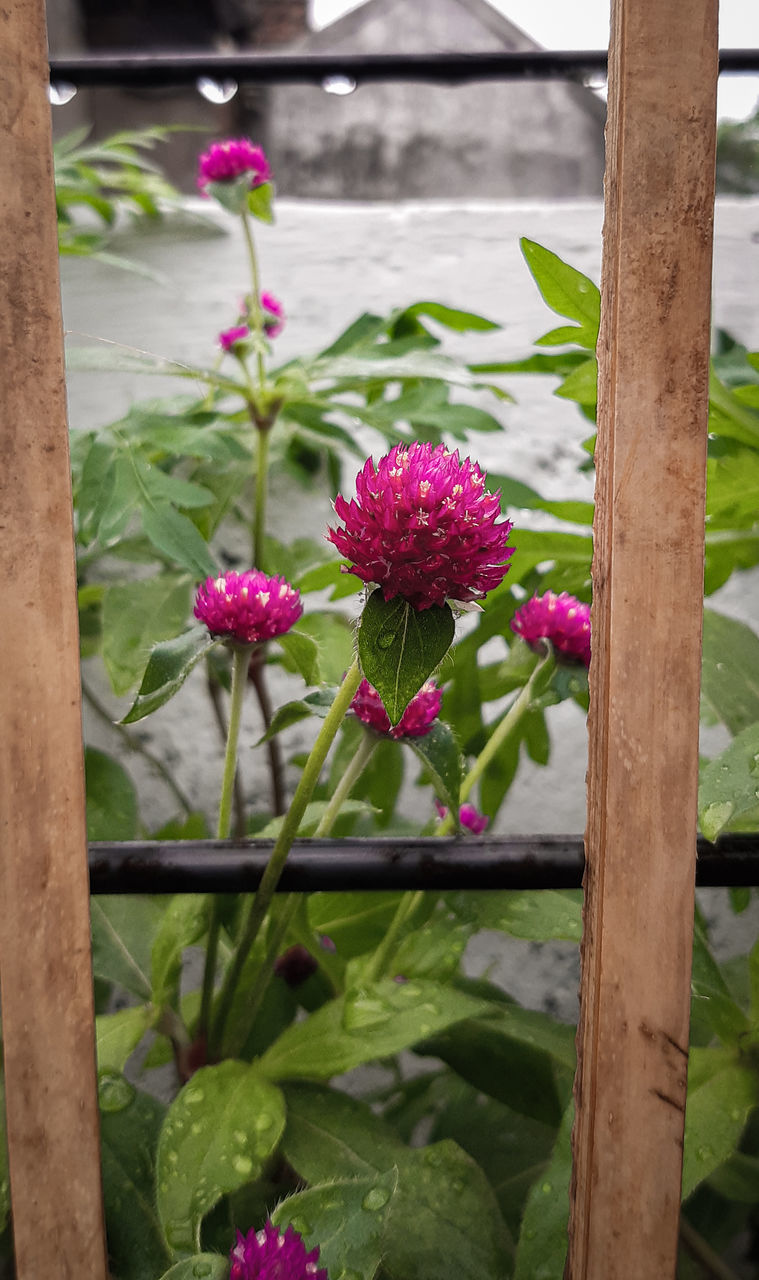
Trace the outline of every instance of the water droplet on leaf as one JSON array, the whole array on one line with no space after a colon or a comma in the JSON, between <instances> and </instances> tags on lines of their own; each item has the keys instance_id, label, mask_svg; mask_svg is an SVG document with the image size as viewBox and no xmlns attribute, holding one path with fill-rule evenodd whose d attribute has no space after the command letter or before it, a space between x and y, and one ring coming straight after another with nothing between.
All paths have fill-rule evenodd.
<instances>
[{"instance_id":1,"label":"water droplet on leaf","mask_svg":"<svg viewBox=\"0 0 759 1280\"><path fill-rule=\"evenodd\" d=\"M386 1188L376 1187L370 1190L362 1200L362 1207L366 1210L376 1211L384 1207L390 1197L390 1192Z\"/></svg>"},{"instance_id":2,"label":"water droplet on leaf","mask_svg":"<svg viewBox=\"0 0 759 1280\"><path fill-rule=\"evenodd\" d=\"M100 1074L98 1085L98 1092L99 1104L101 1111L110 1113L121 1111L131 1104L136 1092L132 1085L117 1072L106 1071Z\"/></svg>"}]
</instances>

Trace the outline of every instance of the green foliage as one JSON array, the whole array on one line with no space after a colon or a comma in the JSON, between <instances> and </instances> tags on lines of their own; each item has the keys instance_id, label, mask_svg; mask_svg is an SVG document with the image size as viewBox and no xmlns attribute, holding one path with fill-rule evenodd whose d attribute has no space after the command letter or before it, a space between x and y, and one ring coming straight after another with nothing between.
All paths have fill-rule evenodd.
<instances>
[{"instance_id":1,"label":"green foliage","mask_svg":"<svg viewBox=\"0 0 759 1280\"><path fill-rule=\"evenodd\" d=\"M381 588L377 588L369 597L362 613L358 639L359 656L364 674L381 696L392 725L397 725L409 703L445 656L453 639L455 625L451 605L433 606L418 611L400 596L385 602Z\"/></svg>"}]
</instances>

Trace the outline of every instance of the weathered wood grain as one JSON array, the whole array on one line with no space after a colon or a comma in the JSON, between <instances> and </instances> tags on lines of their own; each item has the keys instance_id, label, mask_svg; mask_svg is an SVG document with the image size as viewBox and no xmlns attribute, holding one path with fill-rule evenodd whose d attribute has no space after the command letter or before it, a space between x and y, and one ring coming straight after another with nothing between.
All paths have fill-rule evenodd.
<instances>
[{"instance_id":1,"label":"weathered wood grain","mask_svg":"<svg viewBox=\"0 0 759 1280\"><path fill-rule=\"evenodd\" d=\"M574 1280L661 1280L675 1276L686 1083L694 882L707 400L717 62L717 0L617 0L613 3L599 372L599 428L595 538L585 924L568 1276Z\"/></svg>"},{"instance_id":2,"label":"weathered wood grain","mask_svg":"<svg viewBox=\"0 0 759 1280\"><path fill-rule=\"evenodd\" d=\"M106 1271L100 1180L81 727L75 571L63 368L56 223L53 188L43 0L12 0L0 13L0 345L3 355L0 403L0 554L4 595L0 703L3 743L0 755L0 964L9 1156L18 1280L102 1280Z\"/></svg>"}]
</instances>

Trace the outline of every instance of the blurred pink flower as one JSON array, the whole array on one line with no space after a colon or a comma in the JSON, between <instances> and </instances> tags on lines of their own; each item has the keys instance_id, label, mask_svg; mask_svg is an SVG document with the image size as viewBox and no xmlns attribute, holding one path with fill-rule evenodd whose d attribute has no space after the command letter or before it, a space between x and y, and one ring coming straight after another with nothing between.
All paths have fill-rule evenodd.
<instances>
[{"instance_id":1,"label":"blurred pink flower","mask_svg":"<svg viewBox=\"0 0 759 1280\"><path fill-rule=\"evenodd\" d=\"M499 494L485 491L485 478L477 464L442 445L426 443L398 444L376 466L370 458L356 478L356 498L349 502L339 494L334 509L346 528L329 530L327 537L351 564L350 570L365 582L381 585L385 601L400 595L419 611L449 600L462 603L479 600L503 581L513 549L506 546L512 526L508 520L499 521L500 509Z\"/></svg>"},{"instance_id":2,"label":"blurred pink flower","mask_svg":"<svg viewBox=\"0 0 759 1280\"><path fill-rule=\"evenodd\" d=\"M238 325L220 333L219 336L219 343L224 351L231 351L237 343L243 341L249 337L249 330L247 325Z\"/></svg>"},{"instance_id":3,"label":"blurred pink flower","mask_svg":"<svg viewBox=\"0 0 759 1280\"><path fill-rule=\"evenodd\" d=\"M536 595L517 610L511 622L512 630L524 639L529 646L539 652L542 640L550 641L558 659L590 665L591 642L590 607L564 591L558 595L548 590L542 597Z\"/></svg>"},{"instance_id":4,"label":"blurred pink flower","mask_svg":"<svg viewBox=\"0 0 759 1280\"><path fill-rule=\"evenodd\" d=\"M489 818L479 813L474 806L468 803L463 803L459 809L459 823L465 829L476 835L481 834L489 824ZM435 805L438 816L442 821L447 815L449 810L436 798Z\"/></svg>"},{"instance_id":5,"label":"blurred pink flower","mask_svg":"<svg viewBox=\"0 0 759 1280\"><path fill-rule=\"evenodd\" d=\"M398 724L393 728L379 694L367 680L363 678L351 704L351 709L360 720L378 733L397 739L425 736L429 731L440 710L442 694L433 680L428 680L407 706Z\"/></svg>"},{"instance_id":6,"label":"blurred pink flower","mask_svg":"<svg viewBox=\"0 0 759 1280\"><path fill-rule=\"evenodd\" d=\"M264 330L267 336L271 338L275 337L284 329L285 315L283 304L275 296L267 292L261 292L261 304L264 315Z\"/></svg>"},{"instance_id":7,"label":"blurred pink flower","mask_svg":"<svg viewBox=\"0 0 759 1280\"><path fill-rule=\"evenodd\" d=\"M229 140L213 143L207 151L199 156L198 188L205 194L204 188L210 183L231 181L245 174L250 174L250 188L253 189L271 180L271 171L263 149L247 139Z\"/></svg>"},{"instance_id":8,"label":"blurred pink flower","mask_svg":"<svg viewBox=\"0 0 759 1280\"><path fill-rule=\"evenodd\" d=\"M281 635L288 631L302 614L299 592L279 576L269 577L256 569L242 573L229 571L216 577L211 577L198 589L194 610L195 617L205 624L212 635L222 637L241 645L252 645Z\"/></svg>"},{"instance_id":9,"label":"blurred pink flower","mask_svg":"<svg viewBox=\"0 0 759 1280\"><path fill-rule=\"evenodd\" d=\"M253 1228L245 1237L238 1231L236 1244L231 1251L229 1280L329 1280L327 1269L318 1267L319 1247L307 1252L301 1236L289 1225L282 1233L268 1220L263 1228L257 1231Z\"/></svg>"}]
</instances>

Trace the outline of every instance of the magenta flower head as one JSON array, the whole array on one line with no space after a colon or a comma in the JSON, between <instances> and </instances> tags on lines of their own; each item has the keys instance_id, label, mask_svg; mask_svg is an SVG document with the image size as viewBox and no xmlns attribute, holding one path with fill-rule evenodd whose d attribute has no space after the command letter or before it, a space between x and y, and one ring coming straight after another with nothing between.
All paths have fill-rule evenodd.
<instances>
[{"instance_id":1,"label":"magenta flower head","mask_svg":"<svg viewBox=\"0 0 759 1280\"><path fill-rule=\"evenodd\" d=\"M440 444L414 443L396 445L376 466L370 458L356 479L356 498L349 502L339 494L334 509L346 528L329 530L327 537L351 564L350 570L366 583L378 583L386 601L400 595L419 611L449 600L461 603L477 601L503 581L513 549L506 546L512 526L508 520L499 521L500 509L499 495L485 490L485 478L477 464Z\"/></svg>"},{"instance_id":2,"label":"magenta flower head","mask_svg":"<svg viewBox=\"0 0 759 1280\"><path fill-rule=\"evenodd\" d=\"M271 338L278 336L284 327L285 319L285 314L283 305L275 296L268 292L261 292L261 304L264 318L263 322L265 334Z\"/></svg>"},{"instance_id":3,"label":"magenta flower head","mask_svg":"<svg viewBox=\"0 0 759 1280\"><path fill-rule=\"evenodd\" d=\"M238 325L220 333L219 336L219 343L223 350L227 352L232 351L238 343L245 341L249 336L249 328L245 325Z\"/></svg>"},{"instance_id":4,"label":"magenta flower head","mask_svg":"<svg viewBox=\"0 0 759 1280\"><path fill-rule=\"evenodd\" d=\"M550 641L558 659L590 665L591 641L590 607L564 591L558 595L548 590L542 597L535 596L517 610L511 622L512 630L532 648L540 653L542 640Z\"/></svg>"},{"instance_id":5,"label":"magenta flower head","mask_svg":"<svg viewBox=\"0 0 759 1280\"><path fill-rule=\"evenodd\" d=\"M245 174L249 174L251 190L271 180L271 171L263 149L247 139L239 139L213 143L208 150L199 157L198 187L202 193L209 183L233 181Z\"/></svg>"},{"instance_id":6,"label":"magenta flower head","mask_svg":"<svg viewBox=\"0 0 759 1280\"><path fill-rule=\"evenodd\" d=\"M194 610L195 617L205 624L212 635L240 645L253 645L286 633L303 613L299 592L281 577L268 577L262 572L256 569L242 573L229 571L216 577L211 577L198 589Z\"/></svg>"},{"instance_id":7,"label":"magenta flower head","mask_svg":"<svg viewBox=\"0 0 759 1280\"><path fill-rule=\"evenodd\" d=\"M440 711L442 694L433 680L428 680L411 700L397 725L393 728L379 694L367 680L363 678L354 697L350 708L361 721L378 733L396 739L424 736L429 732Z\"/></svg>"},{"instance_id":8,"label":"magenta flower head","mask_svg":"<svg viewBox=\"0 0 759 1280\"><path fill-rule=\"evenodd\" d=\"M468 803L463 803L459 809L459 822L462 827L475 835L482 834L489 824L489 818L479 813L474 806ZM438 816L442 821L448 815L448 809L436 798L435 805Z\"/></svg>"},{"instance_id":9,"label":"magenta flower head","mask_svg":"<svg viewBox=\"0 0 759 1280\"><path fill-rule=\"evenodd\" d=\"M290 1225L282 1233L268 1220L264 1227L257 1231L252 1229L245 1237L238 1231L237 1242L230 1254L230 1280L329 1280L327 1269L318 1267L319 1247L307 1252L301 1236Z\"/></svg>"}]
</instances>

